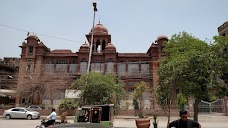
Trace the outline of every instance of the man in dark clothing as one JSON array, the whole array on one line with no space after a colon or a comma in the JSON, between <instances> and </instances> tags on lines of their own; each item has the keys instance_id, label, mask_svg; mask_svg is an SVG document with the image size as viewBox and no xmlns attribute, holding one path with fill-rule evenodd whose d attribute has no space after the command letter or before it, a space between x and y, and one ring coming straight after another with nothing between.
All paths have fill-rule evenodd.
<instances>
[{"instance_id":1,"label":"man in dark clothing","mask_svg":"<svg viewBox=\"0 0 228 128\"><path fill-rule=\"evenodd\" d=\"M167 128L173 128L171 127L180 128L201 128L201 125L199 123L189 119L187 119L188 114L187 116L187 111L180 111L180 117L181 119L176 120L168 124Z\"/></svg>"}]
</instances>

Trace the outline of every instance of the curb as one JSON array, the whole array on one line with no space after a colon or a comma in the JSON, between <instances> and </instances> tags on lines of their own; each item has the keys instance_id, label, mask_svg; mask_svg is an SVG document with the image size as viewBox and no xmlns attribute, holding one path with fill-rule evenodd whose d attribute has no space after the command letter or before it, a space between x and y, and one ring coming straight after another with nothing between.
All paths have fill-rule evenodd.
<instances>
[{"instance_id":1,"label":"curb","mask_svg":"<svg viewBox=\"0 0 228 128\"><path fill-rule=\"evenodd\" d=\"M75 119L75 116L66 116L67 119ZM46 118L48 116L40 116L40 119ZM57 119L61 119L61 117L59 116L57 116Z\"/></svg>"}]
</instances>

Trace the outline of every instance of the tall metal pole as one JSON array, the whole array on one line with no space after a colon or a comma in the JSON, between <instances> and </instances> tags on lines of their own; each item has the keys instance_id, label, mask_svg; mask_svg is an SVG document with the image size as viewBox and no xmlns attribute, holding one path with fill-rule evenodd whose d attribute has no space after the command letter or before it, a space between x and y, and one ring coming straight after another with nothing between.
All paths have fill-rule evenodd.
<instances>
[{"instance_id":1,"label":"tall metal pole","mask_svg":"<svg viewBox=\"0 0 228 128\"><path fill-rule=\"evenodd\" d=\"M94 30L95 16L95 12L97 11L96 4L97 3L93 3L94 9L93 23L92 32L91 42L90 46L90 50L88 63L87 70L87 74L90 70L90 66L92 54L93 42Z\"/></svg>"}]
</instances>

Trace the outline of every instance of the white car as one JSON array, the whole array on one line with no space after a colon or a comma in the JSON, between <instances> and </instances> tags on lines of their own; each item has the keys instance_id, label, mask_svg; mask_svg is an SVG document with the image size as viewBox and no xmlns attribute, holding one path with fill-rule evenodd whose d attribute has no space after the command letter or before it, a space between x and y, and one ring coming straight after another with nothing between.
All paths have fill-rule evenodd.
<instances>
[{"instance_id":1,"label":"white car","mask_svg":"<svg viewBox=\"0 0 228 128\"><path fill-rule=\"evenodd\" d=\"M29 110L41 110L41 108L37 105L32 105L27 108Z\"/></svg>"},{"instance_id":2,"label":"white car","mask_svg":"<svg viewBox=\"0 0 228 128\"><path fill-rule=\"evenodd\" d=\"M30 120L33 119L38 119L40 118L40 114L39 112L27 110L26 108L20 107L14 107L16 108L12 108L4 111L3 113L3 117L5 117L5 119L18 118L26 118Z\"/></svg>"}]
</instances>

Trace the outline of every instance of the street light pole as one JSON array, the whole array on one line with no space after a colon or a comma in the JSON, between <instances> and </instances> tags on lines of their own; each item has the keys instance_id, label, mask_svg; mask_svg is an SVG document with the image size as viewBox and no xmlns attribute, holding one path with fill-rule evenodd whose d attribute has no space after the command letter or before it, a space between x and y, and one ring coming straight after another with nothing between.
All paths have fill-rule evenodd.
<instances>
[{"instance_id":1,"label":"street light pole","mask_svg":"<svg viewBox=\"0 0 228 128\"><path fill-rule=\"evenodd\" d=\"M90 47L89 60L88 59L87 73L88 73L90 69L90 66L92 54L93 43L94 29L95 17L95 13L97 10L96 6L96 2L93 3L94 11L93 21L92 34Z\"/></svg>"}]
</instances>

